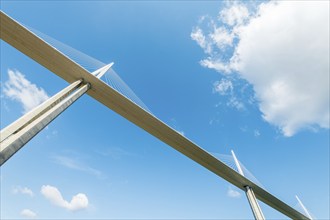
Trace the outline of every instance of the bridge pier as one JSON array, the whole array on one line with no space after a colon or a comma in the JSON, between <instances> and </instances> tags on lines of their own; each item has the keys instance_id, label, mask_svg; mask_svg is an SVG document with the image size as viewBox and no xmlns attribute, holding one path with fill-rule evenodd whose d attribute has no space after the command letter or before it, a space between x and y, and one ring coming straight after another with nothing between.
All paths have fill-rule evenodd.
<instances>
[{"instance_id":1,"label":"bridge pier","mask_svg":"<svg viewBox=\"0 0 330 220\"><path fill-rule=\"evenodd\" d=\"M246 194L248 201L252 210L254 216L256 220L264 220L265 218L260 207L253 191L251 187L249 186L245 186ZM233 157L239 173L243 176L244 176L244 173L235 154L233 150L231 152Z\"/></svg>"},{"instance_id":2,"label":"bridge pier","mask_svg":"<svg viewBox=\"0 0 330 220\"><path fill-rule=\"evenodd\" d=\"M77 100L84 94L87 92L90 87L89 83L83 85L82 80L78 80L67 87L46 101L17 120L5 128L1 130L0 137L0 166L2 166L5 162L25 145L29 141L52 121Z\"/></svg>"},{"instance_id":3,"label":"bridge pier","mask_svg":"<svg viewBox=\"0 0 330 220\"><path fill-rule=\"evenodd\" d=\"M265 218L260 207L253 191L251 187L249 186L247 186L245 187L246 191L246 195L247 197L251 208L254 216L256 220L264 220Z\"/></svg>"}]
</instances>

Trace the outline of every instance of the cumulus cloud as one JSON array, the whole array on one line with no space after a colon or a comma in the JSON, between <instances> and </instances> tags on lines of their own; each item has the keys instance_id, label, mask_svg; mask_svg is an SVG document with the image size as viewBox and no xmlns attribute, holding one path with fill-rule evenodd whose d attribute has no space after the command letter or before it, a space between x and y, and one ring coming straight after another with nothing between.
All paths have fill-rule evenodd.
<instances>
[{"instance_id":1,"label":"cumulus cloud","mask_svg":"<svg viewBox=\"0 0 330 220\"><path fill-rule=\"evenodd\" d=\"M230 187L228 187L227 194L228 197L235 198L240 198L241 197L241 193L239 191L235 190Z\"/></svg>"},{"instance_id":2,"label":"cumulus cloud","mask_svg":"<svg viewBox=\"0 0 330 220\"><path fill-rule=\"evenodd\" d=\"M247 21L249 17L249 13L250 15L248 8L244 5L240 4L236 2L232 2L234 3L229 7L225 8L219 12L219 20L220 20L224 23L230 25L228 26L240 25Z\"/></svg>"},{"instance_id":3,"label":"cumulus cloud","mask_svg":"<svg viewBox=\"0 0 330 220\"><path fill-rule=\"evenodd\" d=\"M224 48L227 46L231 46L233 42L234 38L234 34L227 30L227 28L221 27L218 28L215 28L213 33L210 36L211 38L214 42L219 48Z\"/></svg>"},{"instance_id":4,"label":"cumulus cloud","mask_svg":"<svg viewBox=\"0 0 330 220\"><path fill-rule=\"evenodd\" d=\"M41 192L43 196L47 199L53 204L60 207L64 208L70 211L75 211L85 209L88 207L88 199L86 195L82 193L78 193L77 195L73 196L70 202L67 201L63 198L61 193L56 187L48 185L43 185L41 188Z\"/></svg>"},{"instance_id":5,"label":"cumulus cloud","mask_svg":"<svg viewBox=\"0 0 330 220\"><path fill-rule=\"evenodd\" d=\"M19 194L19 193L28 195L32 197L34 196L34 194L32 190L26 187L16 186L14 188L13 186L12 192L15 194Z\"/></svg>"},{"instance_id":6,"label":"cumulus cloud","mask_svg":"<svg viewBox=\"0 0 330 220\"><path fill-rule=\"evenodd\" d=\"M22 73L16 70L10 70L9 68L8 73L9 79L4 84L3 92L5 96L6 97L19 102L23 106L24 112L26 112L32 109L49 98L49 97L45 91L41 88L39 88L28 80L25 77Z\"/></svg>"},{"instance_id":7,"label":"cumulus cloud","mask_svg":"<svg viewBox=\"0 0 330 220\"><path fill-rule=\"evenodd\" d=\"M22 216L29 219L33 219L37 217L37 214L29 209L23 209L20 214L22 215L20 216Z\"/></svg>"},{"instance_id":8,"label":"cumulus cloud","mask_svg":"<svg viewBox=\"0 0 330 220\"><path fill-rule=\"evenodd\" d=\"M213 45L212 50L207 53L207 57L201 61L201 65L214 69L223 74L237 74L240 78L244 79L253 86L256 98L264 120L278 127L285 136L292 136L300 130L308 128L329 128L329 21L329 1L305 1L301 2L287 1L262 3L254 10L250 10L242 4L235 3L221 10L216 28L200 31L200 38L204 39L203 45ZM224 31L220 31L217 38L217 29L226 29L227 35L232 37L233 41L223 38ZM211 24L216 24L212 19Z\"/></svg>"}]
</instances>

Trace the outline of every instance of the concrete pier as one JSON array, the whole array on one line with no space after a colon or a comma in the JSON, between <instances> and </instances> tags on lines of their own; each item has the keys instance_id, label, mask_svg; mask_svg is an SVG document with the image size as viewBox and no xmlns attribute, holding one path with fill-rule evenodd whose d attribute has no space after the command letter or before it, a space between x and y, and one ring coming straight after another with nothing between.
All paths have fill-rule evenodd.
<instances>
[{"instance_id":1,"label":"concrete pier","mask_svg":"<svg viewBox=\"0 0 330 220\"><path fill-rule=\"evenodd\" d=\"M23 116L12 124L2 130L0 135L5 134L4 137L1 137L0 150L0 167L12 156L17 152L29 141L52 121L84 94L87 92L90 87L90 84L83 85L74 91L73 90L83 82L80 80L70 85L44 103L27 114Z\"/></svg>"}]
</instances>

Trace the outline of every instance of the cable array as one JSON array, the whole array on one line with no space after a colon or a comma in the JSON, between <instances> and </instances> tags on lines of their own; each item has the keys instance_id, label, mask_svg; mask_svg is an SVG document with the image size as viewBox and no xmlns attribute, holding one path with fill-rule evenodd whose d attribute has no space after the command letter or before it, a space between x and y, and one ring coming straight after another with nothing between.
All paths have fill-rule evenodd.
<instances>
[{"instance_id":1,"label":"cable array","mask_svg":"<svg viewBox=\"0 0 330 220\"><path fill-rule=\"evenodd\" d=\"M92 57L57 40L33 28L29 27L27 28L54 48L62 53L82 67L88 71L93 72L98 69L106 65L106 64ZM109 86L134 103L146 111L152 114L150 110L125 82L123 81L113 68L110 68L101 79L104 82Z\"/></svg>"},{"instance_id":2,"label":"cable array","mask_svg":"<svg viewBox=\"0 0 330 220\"><path fill-rule=\"evenodd\" d=\"M214 153L211 155L213 155L222 162L226 164L229 167L238 173L239 173L237 166L236 167L235 161L232 155L228 155L222 154ZM257 180L257 178L242 164L239 160L239 163L243 171L245 177L257 185L264 189L266 188Z\"/></svg>"}]
</instances>

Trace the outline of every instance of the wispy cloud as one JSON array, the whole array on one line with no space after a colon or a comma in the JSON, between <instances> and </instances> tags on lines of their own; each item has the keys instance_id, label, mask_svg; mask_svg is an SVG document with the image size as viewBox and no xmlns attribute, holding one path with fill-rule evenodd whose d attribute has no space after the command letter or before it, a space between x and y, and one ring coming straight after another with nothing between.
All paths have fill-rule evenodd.
<instances>
[{"instance_id":1,"label":"wispy cloud","mask_svg":"<svg viewBox=\"0 0 330 220\"><path fill-rule=\"evenodd\" d=\"M23 74L17 70L10 70L9 68L8 73L9 79L5 82L3 90L5 97L9 98L18 102L23 106L24 112L26 112L32 109L41 103L49 98L49 97L45 91L41 88L39 88L34 84L27 80Z\"/></svg>"},{"instance_id":2,"label":"wispy cloud","mask_svg":"<svg viewBox=\"0 0 330 220\"><path fill-rule=\"evenodd\" d=\"M241 111L246 109L246 108L243 102L239 100L238 99L237 97L233 96L228 100L229 101L225 104L228 106L236 109L237 110Z\"/></svg>"},{"instance_id":3,"label":"wispy cloud","mask_svg":"<svg viewBox=\"0 0 330 220\"><path fill-rule=\"evenodd\" d=\"M227 196L233 198L240 198L241 197L241 193L238 191L231 188L233 187L229 186L227 192Z\"/></svg>"},{"instance_id":4,"label":"wispy cloud","mask_svg":"<svg viewBox=\"0 0 330 220\"><path fill-rule=\"evenodd\" d=\"M259 137L261 134L259 130L257 129L254 130L254 135L255 137Z\"/></svg>"},{"instance_id":5,"label":"wispy cloud","mask_svg":"<svg viewBox=\"0 0 330 220\"><path fill-rule=\"evenodd\" d=\"M130 156L134 155L133 153L126 151L123 149L119 147L110 147L102 151L97 151L95 152L105 157L109 157L116 160L126 156Z\"/></svg>"},{"instance_id":6,"label":"wispy cloud","mask_svg":"<svg viewBox=\"0 0 330 220\"><path fill-rule=\"evenodd\" d=\"M329 80L329 1L313 1L297 2L293 1L265 2L256 4L252 2L238 2L234 1L228 3L226 7L221 9L218 17L213 19L205 15L202 20L206 25L199 23L197 27L194 27L191 36L205 52L206 58L201 61L202 66L216 70L224 76L235 75L239 78L245 80L253 87L258 106L265 121L279 127L284 136L291 136L303 129L329 128L330 103ZM220 93L225 90L225 84L218 84L223 86L219 88ZM232 105L241 108L240 104L233 100ZM286 21L290 16L290 22Z\"/></svg>"},{"instance_id":7,"label":"wispy cloud","mask_svg":"<svg viewBox=\"0 0 330 220\"><path fill-rule=\"evenodd\" d=\"M56 187L48 185L44 185L41 187L41 191L42 195L54 205L57 206L64 208L70 211L75 211L82 210L88 208L89 201L88 200L87 196L83 193L77 193L79 194L73 196L70 202L66 201L63 197L61 193Z\"/></svg>"},{"instance_id":8,"label":"wispy cloud","mask_svg":"<svg viewBox=\"0 0 330 220\"><path fill-rule=\"evenodd\" d=\"M69 157L65 156L61 156L57 155L57 156L52 157L56 163L68 168L71 169L84 172L95 176L100 178L104 177L104 174L99 170L91 167L78 159L76 159Z\"/></svg>"},{"instance_id":9,"label":"wispy cloud","mask_svg":"<svg viewBox=\"0 0 330 220\"><path fill-rule=\"evenodd\" d=\"M33 219L37 217L37 214L31 210L29 209L23 209L20 214L20 215L24 217L24 218Z\"/></svg>"},{"instance_id":10,"label":"wispy cloud","mask_svg":"<svg viewBox=\"0 0 330 220\"><path fill-rule=\"evenodd\" d=\"M34 195L33 191L27 187L15 186L14 186L12 190L13 193L16 194L25 194L30 196L33 197Z\"/></svg>"},{"instance_id":11,"label":"wispy cloud","mask_svg":"<svg viewBox=\"0 0 330 220\"><path fill-rule=\"evenodd\" d=\"M47 133L46 138L49 139L53 138L58 136L58 131L56 130L52 130L52 131ZM48 125L47 128L48 130Z\"/></svg>"},{"instance_id":12,"label":"wispy cloud","mask_svg":"<svg viewBox=\"0 0 330 220\"><path fill-rule=\"evenodd\" d=\"M233 90L233 85L231 81L227 79L222 79L219 81L214 82L213 87L213 91L220 94L221 95L231 94Z\"/></svg>"},{"instance_id":13,"label":"wispy cloud","mask_svg":"<svg viewBox=\"0 0 330 220\"><path fill-rule=\"evenodd\" d=\"M0 100L4 110L7 112L10 112L10 108L5 99L5 97L2 93L0 96ZM1 86L1 82L0 84Z\"/></svg>"},{"instance_id":14,"label":"wispy cloud","mask_svg":"<svg viewBox=\"0 0 330 220\"><path fill-rule=\"evenodd\" d=\"M191 38L196 41L201 48L204 49L205 53L211 53L212 49L211 50L211 46L208 41L207 41L205 36L203 32L200 28L196 27L196 29L195 27L191 34Z\"/></svg>"},{"instance_id":15,"label":"wispy cloud","mask_svg":"<svg viewBox=\"0 0 330 220\"><path fill-rule=\"evenodd\" d=\"M249 103L249 102L251 98L250 97L248 101L243 100L247 97L248 92L244 91L246 90L247 86L243 87L244 89L242 89L238 91L234 91L234 83L236 79L228 77L223 77L222 79L213 83L213 93L216 93L222 96L227 100L222 104L221 102L216 105L216 107L220 106L224 104L228 107L233 108L239 111L247 110L246 109L245 103Z\"/></svg>"},{"instance_id":16,"label":"wispy cloud","mask_svg":"<svg viewBox=\"0 0 330 220\"><path fill-rule=\"evenodd\" d=\"M213 118L209 120L209 125L218 124L220 123L220 120L216 118Z\"/></svg>"}]
</instances>

